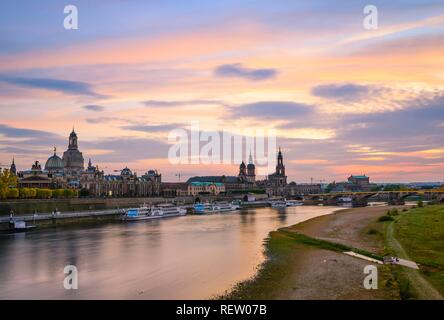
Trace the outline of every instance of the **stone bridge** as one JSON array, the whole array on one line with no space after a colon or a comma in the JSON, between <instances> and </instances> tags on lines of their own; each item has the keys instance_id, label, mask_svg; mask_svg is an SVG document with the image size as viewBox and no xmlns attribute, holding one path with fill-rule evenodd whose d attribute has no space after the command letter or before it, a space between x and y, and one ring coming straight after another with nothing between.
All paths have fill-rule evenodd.
<instances>
[{"instance_id":1,"label":"stone bridge","mask_svg":"<svg viewBox=\"0 0 444 320\"><path fill-rule=\"evenodd\" d=\"M313 204L336 205L340 203L342 198L350 198L353 206L366 206L368 203L369 197L381 201L385 201L392 205L401 205L405 204L405 199L410 196L422 196L427 201L444 202L444 191L438 190L418 190L416 191L383 191L361 192L343 192L333 193L315 194L305 195L303 198L305 204Z\"/></svg>"}]
</instances>

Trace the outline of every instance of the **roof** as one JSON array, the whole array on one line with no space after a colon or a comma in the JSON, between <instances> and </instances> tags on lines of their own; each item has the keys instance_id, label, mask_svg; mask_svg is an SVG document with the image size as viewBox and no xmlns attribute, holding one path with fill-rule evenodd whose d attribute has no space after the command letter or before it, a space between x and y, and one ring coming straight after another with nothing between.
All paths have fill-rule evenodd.
<instances>
[{"instance_id":1,"label":"roof","mask_svg":"<svg viewBox=\"0 0 444 320\"><path fill-rule=\"evenodd\" d=\"M132 174L131 170L127 167L125 167L125 168L121 170L121 175L132 175Z\"/></svg>"},{"instance_id":2,"label":"roof","mask_svg":"<svg viewBox=\"0 0 444 320\"><path fill-rule=\"evenodd\" d=\"M199 182L195 181L197 182L191 182L190 185L193 186L210 186L214 185L218 187L221 187L225 185L223 183L215 182Z\"/></svg>"},{"instance_id":3,"label":"roof","mask_svg":"<svg viewBox=\"0 0 444 320\"><path fill-rule=\"evenodd\" d=\"M238 177L236 176L196 176L188 179L187 182L189 184L193 182L204 182L223 183L238 183Z\"/></svg>"},{"instance_id":4,"label":"roof","mask_svg":"<svg viewBox=\"0 0 444 320\"><path fill-rule=\"evenodd\" d=\"M122 180L122 177L119 175L108 175L104 176L104 179L108 181L117 181Z\"/></svg>"},{"instance_id":5,"label":"roof","mask_svg":"<svg viewBox=\"0 0 444 320\"><path fill-rule=\"evenodd\" d=\"M64 168L64 163L62 159L58 156L55 154L47 159L45 166L45 170L63 170Z\"/></svg>"},{"instance_id":6,"label":"roof","mask_svg":"<svg viewBox=\"0 0 444 320\"><path fill-rule=\"evenodd\" d=\"M27 181L50 181L52 180L46 177L38 176L28 176L30 177L25 177L21 179L20 178L20 182Z\"/></svg>"},{"instance_id":7,"label":"roof","mask_svg":"<svg viewBox=\"0 0 444 320\"><path fill-rule=\"evenodd\" d=\"M366 179L369 178L365 175L351 175L351 178L360 179Z\"/></svg>"}]
</instances>

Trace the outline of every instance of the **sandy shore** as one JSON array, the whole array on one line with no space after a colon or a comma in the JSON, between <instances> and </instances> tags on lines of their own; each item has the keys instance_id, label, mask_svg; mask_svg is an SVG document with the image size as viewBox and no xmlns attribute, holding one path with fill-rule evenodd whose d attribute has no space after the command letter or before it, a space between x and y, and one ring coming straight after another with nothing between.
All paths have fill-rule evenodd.
<instances>
[{"instance_id":1,"label":"sandy shore","mask_svg":"<svg viewBox=\"0 0 444 320\"><path fill-rule=\"evenodd\" d=\"M376 221L379 217L385 214L387 210L396 207L367 207L342 210L330 215L315 218L297 225L272 232L266 249L268 260L262 267L256 278L240 284L229 294L224 298L241 299L399 299L399 291L394 278L388 266L375 264L378 268L379 286L378 290L368 290L364 288L363 282L366 275L362 270L372 262L348 256L342 253L324 249L285 239L289 232L301 233L310 237L362 249L376 254L383 255L384 251L383 223Z\"/></svg>"},{"instance_id":2,"label":"sandy shore","mask_svg":"<svg viewBox=\"0 0 444 320\"><path fill-rule=\"evenodd\" d=\"M308 248L302 251L294 270L294 275L291 280L295 285L289 290L279 293L275 298L291 299L398 299L398 291L394 288L388 288L383 285L392 276L383 266L377 265L379 273L379 290L368 290L364 288L363 283L365 276L363 272L364 266L371 264L367 261L351 257L340 253L314 248ZM297 231L314 238L340 243L382 255L384 254L384 243L382 235L382 224L377 222L378 218L386 213L388 207L367 207L344 210L332 215L316 218L289 228L293 231ZM368 234L369 230L377 230L377 234Z\"/></svg>"}]
</instances>

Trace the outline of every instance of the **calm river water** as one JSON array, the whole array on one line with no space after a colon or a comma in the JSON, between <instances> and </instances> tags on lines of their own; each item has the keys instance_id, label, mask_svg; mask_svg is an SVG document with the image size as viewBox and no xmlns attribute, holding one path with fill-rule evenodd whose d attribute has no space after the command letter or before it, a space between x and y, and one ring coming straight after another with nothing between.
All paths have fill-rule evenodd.
<instances>
[{"instance_id":1,"label":"calm river water","mask_svg":"<svg viewBox=\"0 0 444 320\"><path fill-rule=\"evenodd\" d=\"M251 277L263 259L263 241L271 230L301 222L314 217L331 213L338 208L330 207L304 206L282 209L264 208L243 210L239 212L209 215L189 215L183 217L131 223L112 223L99 225L37 230L24 234L0 235L0 299L171 299L206 299L230 289L237 282ZM65 265L76 265L79 273L79 288L75 290L64 290L63 283Z\"/></svg>"}]
</instances>

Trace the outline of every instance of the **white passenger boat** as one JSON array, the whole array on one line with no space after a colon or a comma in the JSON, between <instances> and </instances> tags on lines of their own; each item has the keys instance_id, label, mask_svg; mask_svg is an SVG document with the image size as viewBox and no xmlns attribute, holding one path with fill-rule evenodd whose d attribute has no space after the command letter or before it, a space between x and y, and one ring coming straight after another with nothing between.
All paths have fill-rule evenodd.
<instances>
[{"instance_id":1,"label":"white passenger boat","mask_svg":"<svg viewBox=\"0 0 444 320\"><path fill-rule=\"evenodd\" d=\"M237 210L241 207L240 206L236 204L225 202L219 202L217 203L198 203L194 205L194 212L198 214L209 214L214 213L227 212Z\"/></svg>"},{"instance_id":2,"label":"white passenger boat","mask_svg":"<svg viewBox=\"0 0 444 320\"><path fill-rule=\"evenodd\" d=\"M276 200L274 201L270 201L270 203L271 207L276 208L283 208L287 206L286 201Z\"/></svg>"},{"instance_id":3,"label":"white passenger boat","mask_svg":"<svg viewBox=\"0 0 444 320\"><path fill-rule=\"evenodd\" d=\"M151 219L171 217L180 216L186 215L186 209L170 204L161 204L149 207L143 206L139 208L135 208L127 209L122 217L122 220L127 221L150 220Z\"/></svg>"},{"instance_id":4,"label":"white passenger boat","mask_svg":"<svg viewBox=\"0 0 444 320\"><path fill-rule=\"evenodd\" d=\"M339 199L338 197L338 202L352 202L353 199L350 197L340 197Z\"/></svg>"},{"instance_id":5,"label":"white passenger boat","mask_svg":"<svg viewBox=\"0 0 444 320\"><path fill-rule=\"evenodd\" d=\"M296 206L302 206L303 204L303 202L298 200L288 200L286 201L286 205L287 207Z\"/></svg>"},{"instance_id":6,"label":"white passenger boat","mask_svg":"<svg viewBox=\"0 0 444 320\"><path fill-rule=\"evenodd\" d=\"M239 205L226 202L216 202L218 203L213 203L213 211L216 212L222 212L233 211L239 209L240 207Z\"/></svg>"},{"instance_id":7,"label":"white passenger boat","mask_svg":"<svg viewBox=\"0 0 444 320\"><path fill-rule=\"evenodd\" d=\"M342 197L338 198L338 205L345 207L352 207L353 205L353 199L350 197Z\"/></svg>"}]
</instances>

